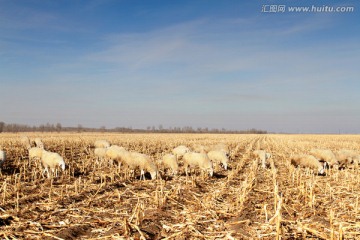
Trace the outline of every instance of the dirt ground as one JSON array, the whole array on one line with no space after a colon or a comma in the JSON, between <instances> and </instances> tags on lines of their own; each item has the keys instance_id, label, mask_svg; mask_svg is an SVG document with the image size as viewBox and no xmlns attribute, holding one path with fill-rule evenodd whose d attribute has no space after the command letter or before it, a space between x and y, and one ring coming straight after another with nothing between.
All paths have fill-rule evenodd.
<instances>
[{"instance_id":1,"label":"dirt ground","mask_svg":"<svg viewBox=\"0 0 360 240\"><path fill-rule=\"evenodd\" d=\"M360 135L281 135L169 134L48 133L24 133L22 134L0 134L0 144L7 153L7 159L2 168L0 179L0 238L5 239L360 239L360 210L359 203L360 189L359 185L360 177L358 165L347 166L342 169L327 169L324 177L306 169L296 168L289 163L292 154L307 153L313 148L324 148L336 151L342 149L360 150ZM197 145L210 145L222 142L229 147L230 159L228 171L217 164L213 178L198 169L187 178L180 159L180 173L177 177L164 170L158 161L164 153L168 153L175 147L182 144L192 148ZM146 173L146 180L140 180L140 170L135 171L134 177L125 174L124 168L116 163L111 165L105 160L97 160L93 152L93 144L96 139L106 139L129 150L148 154L158 164L161 178L153 180ZM67 169L56 177L49 178L42 176L42 170L36 161L29 161L27 150L21 143L20 137L26 135L31 139L38 137L42 139L47 150L57 152L64 157ZM252 153L256 149L263 149L272 154L264 170Z\"/></svg>"}]
</instances>

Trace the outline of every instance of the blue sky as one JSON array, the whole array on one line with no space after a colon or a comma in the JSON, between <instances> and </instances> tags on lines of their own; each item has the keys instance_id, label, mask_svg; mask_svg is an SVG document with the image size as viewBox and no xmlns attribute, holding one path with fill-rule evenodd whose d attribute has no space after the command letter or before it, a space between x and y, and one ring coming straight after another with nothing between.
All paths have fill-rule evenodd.
<instances>
[{"instance_id":1,"label":"blue sky","mask_svg":"<svg viewBox=\"0 0 360 240\"><path fill-rule=\"evenodd\" d=\"M285 0L231 1L199 1L138 1L134 0L44 1L37 0L21 1L0 0L0 121L33 125L60 122L63 126L122 127L145 128L149 126L179 127L186 126L234 129L239 130L255 128L278 132L360 133L360 5L358 1ZM353 12L289 12L288 7L294 6L307 7L312 5L320 7L354 7ZM269 9L269 5L285 5L285 12L261 12L262 8Z\"/></svg>"}]
</instances>

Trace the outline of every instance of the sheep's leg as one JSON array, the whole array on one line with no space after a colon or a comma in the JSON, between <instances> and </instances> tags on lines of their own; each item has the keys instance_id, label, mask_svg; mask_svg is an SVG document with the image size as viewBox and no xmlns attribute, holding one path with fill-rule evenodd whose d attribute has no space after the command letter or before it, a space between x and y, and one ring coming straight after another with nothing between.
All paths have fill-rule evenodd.
<instances>
[{"instance_id":1,"label":"sheep's leg","mask_svg":"<svg viewBox=\"0 0 360 240\"><path fill-rule=\"evenodd\" d=\"M50 175L47 167L45 167L44 172L45 174L45 170L47 174L47 178L50 178Z\"/></svg>"},{"instance_id":2,"label":"sheep's leg","mask_svg":"<svg viewBox=\"0 0 360 240\"><path fill-rule=\"evenodd\" d=\"M265 169L266 167L265 162L265 158L266 157L262 158L262 168Z\"/></svg>"},{"instance_id":3,"label":"sheep's leg","mask_svg":"<svg viewBox=\"0 0 360 240\"><path fill-rule=\"evenodd\" d=\"M223 163L223 166L226 171L227 169L227 163Z\"/></svg>"},{"instance_id":4,"label":"sheep's leg","mask_svg":"<svg viewBox=\"0 0 360 240\"><path fill-rule=\"evenodd\" d=\"M140 180L145 180L145 173L143 169L141 169L141 173Z\"/></svg>"},{"instance_id":5,"label":"sheep's leg","mask_svg":"<svg viewBox=\"0 0 360 240\"><path fill-rule=\"evenodd\" d=\"M46 171L47 173L47 168L46 166L42 172L42 176L43 178Z\"/></svg>"}]
</instances>

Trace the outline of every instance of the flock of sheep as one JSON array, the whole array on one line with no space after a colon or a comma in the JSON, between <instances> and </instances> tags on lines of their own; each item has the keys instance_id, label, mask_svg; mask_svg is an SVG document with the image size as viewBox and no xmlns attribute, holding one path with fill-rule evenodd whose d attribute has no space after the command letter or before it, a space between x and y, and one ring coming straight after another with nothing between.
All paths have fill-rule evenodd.
<instances>
[{"instance_id":1,"label":"flock of sheep","mask_svg":"<svg viewBox=\"0 0 360 240\"><path fill-rule=\"evenodd\" d=\"M358 165L360 162L360 155L356 151L352 150L343 149L336 152L335 153L328 149L312 149L309 154L299 154L291 156L291 164L298 166L306 167L318 172L318 174L324 174L326 168L342 168L346 167L350 165Z\"/></svg>"},{"instance_id":2,"label":"flock of sheep","mask_svg":"<svg viewBox=\"0 0 360 240\"><path fill-rule=\"evenodd\" d=\"M187 177L191 168L198 167L203 171L208 172L210 176L213 176L214 170L213 163L221 163L226 171L229 159L229 153L227 147L220 144L215 146L210 151L206 152L204 148L199 152L193 152L187 147L182 145L177 147L172 150L172 153L166 153L158 163L165 169L170 169L173 175L177 175L179 172L179 159L182 159ZM152 180L158 177L158 168L156 163L148 155L136 152L126 150L126 148L115 145L111 145L107 140L97 140L95 143L95 148L94 152L97 159L101 160L108 159L112 162L115 161L133 170L139 168L141 172L141 178L144 178L145 171L150 173Z\"/></svg>"},{"instance_id":3,"label":"flock of sheep","mask_svg":"<svg viewBox=\"0 0 360 240\"><path fill-rule=\"evenodd\" d=\"M214 173L214 164L221 165L226 171L228 167L230 153L229 148L224 144L219 144L211 146L195 146L192 151L187 147L183 145L174 148L171 153L165 153L158 162L153 161L150 156L142 153L127 150L123 147L115 145L111 145L107 140L97 140L94 144L95 148L94 151L97 161L103 162L107 160L111 163L116 162L127 169L131 170L140 169L140 179L145 179L145 173L147 172L151 175L151 179L156 179L159 175L158 165L165 170L169 169L173 175L179 174L179 160L182 160L186 176L188 176L190 170L196 167L212 176ZM360 155L356 151L343 149L334 153L328 149L313 149L307 154L303 154L291 155L290 159L291 165L309 168L315 171L319 174L324 174L326 168L344 167L350 164L360 164ZM48 179L51 173L57 175L57 168L65 170L65 163L63 158L57 153L45 150L41 139L37 138L34 141L36 145L32 148L29 137L22 137L21 142L28 151L29 161L40 162L43 167L43 177L46 172ZM268 160L272 155L264 150L256 150L251 153L261 165L265 169L268 165ZM6 158L6 152L0 148L0 169Z\"/></svg>"},{"instance_id":4,"label":"flock of sheep","mask_svg":"<svg viewBox=\"0 0 360 240\"><path fill-rule=\"evenodd\" d=\"M52 173L57 175L56 168L59 167L63 170L65 170L65 163L63 157L61 157L58 153L47 151L44 149L44 145L41 139L37 138L36 137L34 141L36 146L35 147L31 147L30 139L27 137L21 137L21 142L26 149L28 150L29 156L29 161L35 161L35 162L40 160L43 167L44 167L43 174L46 173L48 178L50 177L49 169L49 167L52 172Z\"/></svg>"}]
</instances>

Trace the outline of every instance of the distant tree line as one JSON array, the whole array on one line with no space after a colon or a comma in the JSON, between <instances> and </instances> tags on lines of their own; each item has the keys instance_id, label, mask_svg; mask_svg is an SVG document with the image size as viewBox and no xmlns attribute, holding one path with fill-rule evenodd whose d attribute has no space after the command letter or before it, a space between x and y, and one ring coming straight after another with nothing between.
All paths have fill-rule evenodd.
<instances>
[{"instance_id":1,"label":"distant tree line","mask_svg":"<svg viewBox=\"0 0 360 240\"><path fill-rule=\"evenodd\" d=\"M215 128L194 128L190 126L178 127L174 127L164 128L161 124L157 127L153 126L149 126L145 129L134 129L131 127L117 127L108 129L104 126L97 128L93 128L85 127L81 124L79 124L75 127L63 127L61 123L52 124L48 123L37 126L31 126L24 124L17 124L15 123L7 124L3 122L0 122L0 132L39 132L108 132L131 133L220 133L243 134L267 134L267 130L261 130L253 128L245 130L228 130L224 128L219 129Z\"/></svg>"}]
</instances>

